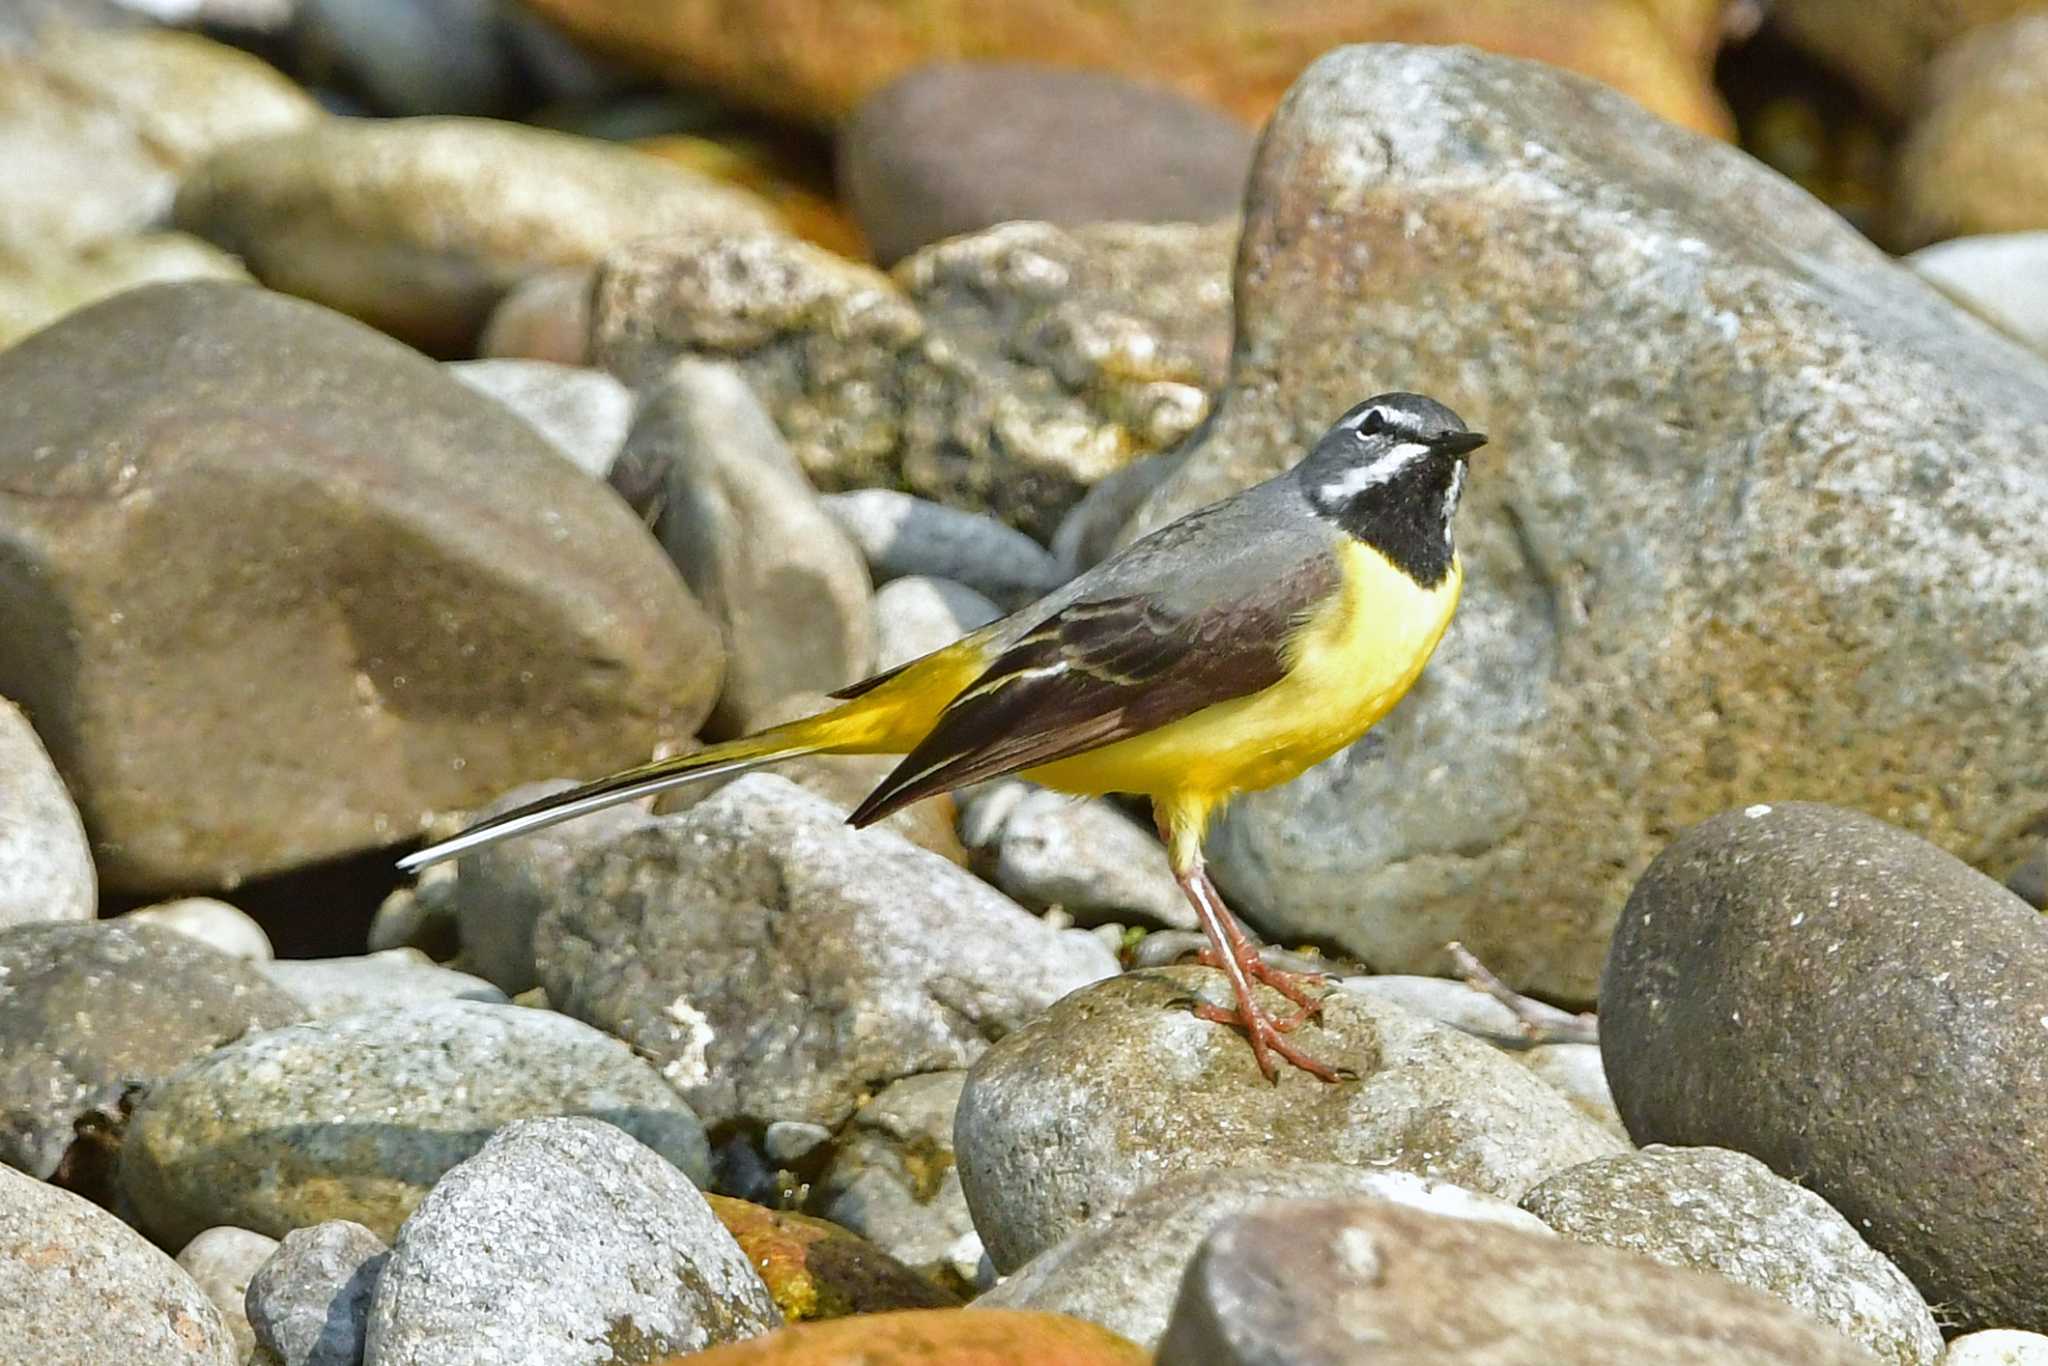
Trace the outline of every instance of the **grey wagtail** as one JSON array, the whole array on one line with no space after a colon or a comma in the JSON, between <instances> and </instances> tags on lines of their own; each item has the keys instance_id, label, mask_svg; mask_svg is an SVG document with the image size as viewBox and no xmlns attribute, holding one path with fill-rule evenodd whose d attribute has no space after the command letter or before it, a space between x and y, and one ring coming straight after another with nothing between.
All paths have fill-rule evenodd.
<instances>
[{"instance_id":1,"label":"grey wagtail","mask_svg":"<svg viewBox=\"0 0 2048 1366\"><path fill-rule=\"evenodd\" d=\"M649 763L497 816L400 860L407 870L672 786L814 753L906 755L848 819L864 827L924 797L1011 773L1071 794L1122 792L1148 796L1173 869L1210 941L1203 960L1223 969L1235 992L1235 1012L1202 1005L1201 1016L1242 1026L1264 1075L1277 1078L1273 1054L1328 1082L1338 1074L1297 1048L1286 1035L1319 1008L1312 976L1269 968L1206 874L1201 841L1210 816L1237 793L1283 783L1362 736L1410 689L1444 633L1461 593L1462 569L1451 534L1471 452L1486 442L1446 407L1418 394L1386 393L1351 408L1291 470L1150 533L1042 599L935 652L841 690L835 708L690 754ZM1295 1001L1300 1011L1277 1020L1254 999L1255 979Z\"/></svg>"}]
</instances>

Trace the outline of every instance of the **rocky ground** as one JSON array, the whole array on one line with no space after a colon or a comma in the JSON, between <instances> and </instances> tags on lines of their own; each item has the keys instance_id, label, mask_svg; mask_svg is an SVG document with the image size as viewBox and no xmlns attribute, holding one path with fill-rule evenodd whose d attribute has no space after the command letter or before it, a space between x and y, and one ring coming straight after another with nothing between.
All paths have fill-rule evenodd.
<instances>
[{"instance_id":1,"label":"rocky ground","mask_svg":"<svg viewBox=\"0 0 2048 1366\"><path fill-rule=\"evenodd\" d=\"M1539 0L1303 6L1284 24L1258 3L482 0L0 0L0 1366L466 1366L1426 1362L2048 1364L2048 13L2018 0ZM564 782L804 714L840 685L929 651L1058 585L1132 536L1288 465L1338 411L1393 387L1435 394L1491 435L1460 520L1465 602L1432 668L1373 738L1221 819L1209 839L1219 881L1255 928L1331 971L1306 1047L1352 1077L1262 1079L1241 1036L1187 1008L1227 998L1141 809L998 780L852 831L842 819L891 761L810 759L562 825L399 882L396 854ZM1453 978L1455 940L1505 984L1493 994Z\"/></svg>"}]
</instances>

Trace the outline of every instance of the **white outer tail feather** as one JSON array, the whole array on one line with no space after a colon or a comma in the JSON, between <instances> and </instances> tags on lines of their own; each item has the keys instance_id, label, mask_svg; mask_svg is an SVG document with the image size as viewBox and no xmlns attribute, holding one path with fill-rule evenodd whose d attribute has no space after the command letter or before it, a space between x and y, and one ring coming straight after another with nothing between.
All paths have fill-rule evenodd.
<instances>
[{"instance_id":1,"label":"white outer tail feather","mask_svg":"<svg viewBox=\"0 0 2048 1366\"><path fill-rule=\"evenodd\" d=\"M400 858L396 865L407 874L459 855L613 806L702 780L726 775L821 751L816 746L741 758L652 776L618 787L606 787L610 779L548 797L489 819L459 833Z\"/></svg>"}]
</instances>

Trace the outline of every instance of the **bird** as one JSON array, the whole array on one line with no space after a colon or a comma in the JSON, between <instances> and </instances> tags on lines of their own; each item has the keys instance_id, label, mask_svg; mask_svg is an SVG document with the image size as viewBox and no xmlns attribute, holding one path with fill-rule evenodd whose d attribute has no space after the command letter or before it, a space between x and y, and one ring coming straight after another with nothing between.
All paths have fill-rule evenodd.
<instances>
[{"instance_id":1,"label":"bird","mask_svg":"<svg viewBox=\"0 0 2048 1366\"><path fill-rule=\"evenodd\" d=\"M1342 1077L1294 1042L1294 1029L1320 1012L1319 975L1269 967L1207 873L1202 840L1213 816L1236 795L1284 783L1363 736L1411 689L1446 631L1462 593L1463 569L1452 532L1472 453L1488 441L1444 405L1419 394L1389 391L1352 406L1287 470L1150 532L1038 600L942 648L836 691L827 710L743 737L635 767L495 816L399 860L406 872L605 807L685 784L812 754L898 754L905 756L847 817L862 828L926 797L1012 773L1070 795L1122 793L1148 798L1172 870L1208 939L1200 960L1223 970L1234 993L1234 1010L1197 1004L1196 1014L1242 1028L1262 1075L1277 1082L1276 1057L1328 1083ZM1255 981L1275 989L1296 1008L1278 1018L1255 998Z\"/></svg>"}]
</instances>

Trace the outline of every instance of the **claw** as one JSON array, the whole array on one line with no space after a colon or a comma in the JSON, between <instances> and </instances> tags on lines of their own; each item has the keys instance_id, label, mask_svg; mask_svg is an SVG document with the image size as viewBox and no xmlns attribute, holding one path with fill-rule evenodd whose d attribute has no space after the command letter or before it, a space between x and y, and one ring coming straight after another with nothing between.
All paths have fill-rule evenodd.
<instances>
[{"instance_id":1,"label":"claw","mask_svg":"<svg viewBox=\"0 0 2048 1366\"><path fill-rule=\"evenodd\" d=\"M1194 1013L1200 1019L1241 1027L1251 1044L1256 1062L1268 1082L1278 1082L1278 1069L1273 1060L1274 1053L1297 1068L1327 1083L1338 1083L1343 1079L1338 1072L1289 1042L1286 1035L1308 1018L1305 1012L1277 1020L1253 1002L1244 999L1236 1011L1205 1004L1197 1006Z\"/></svg>"}]
</instances>

